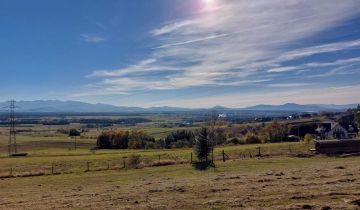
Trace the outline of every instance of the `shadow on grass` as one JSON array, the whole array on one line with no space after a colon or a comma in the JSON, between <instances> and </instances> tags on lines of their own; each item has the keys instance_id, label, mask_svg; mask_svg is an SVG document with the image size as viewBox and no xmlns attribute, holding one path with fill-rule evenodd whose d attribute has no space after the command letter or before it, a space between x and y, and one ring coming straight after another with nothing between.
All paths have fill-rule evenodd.
<instances>
[{"instance_id":1,"label":"shadow on grass","mask_svg":"<svg viewBox=\"0 0 360 210\"><path fill-rule=\"evenodd\" d=\"M195 169L200 170L206 170L210 168L211 167L215 168L215 164L211 161L204 161L202 162L195 162L192 164Z\"/></svg>"}]
</instances>

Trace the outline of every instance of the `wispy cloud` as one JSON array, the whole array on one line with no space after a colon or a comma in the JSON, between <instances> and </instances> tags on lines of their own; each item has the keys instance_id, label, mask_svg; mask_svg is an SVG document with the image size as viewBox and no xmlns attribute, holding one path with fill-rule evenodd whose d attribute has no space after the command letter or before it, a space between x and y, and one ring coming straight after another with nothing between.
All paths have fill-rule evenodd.
<instances>
[{"instance_id":1,"label":"wispy cloud","mask_svg":"<svg viewBox=\"0 0 360 210\"><path fill-rule=\"evenodd\" d=\"M266 72L273 73L278 73L291 71L295 70L299 70L300 69L299 67L289 66L284 66L286 67L282 67L272 68L270 69Z\"/></svg>"},{"instance_id":2,"label":"wispy cloud","mask_svg":"<svg viewBox=\"0 0 360 210\"><path fill-rule=\"evenodd\" d=\"M308 83L278 83L276 84L270 84L266 86L271 87L282 88L286 87L284 88L289 87L301 87L311 85Z\"/></svg>"},{"instance_id":3,"label":"wispy cloud","mask_svg":"<svg viewBox=\"0 0 360 210\"><path fill-rule=\"evenodd\" d=\"M121 93L130 92L136 90L166 90L205 86L219 86L268 85L269 80L273 83L272 87L281 87L276 77L292 72L303 71L304 69L329 66L342 66L353 62L357 62L358 58L322 62L310 61L306 64L292 65L283 63L320 54L356 49L360 49L360 39L321 44L310 46L298 45L299 41L339 25L360 12L360 3L356 0L339 1L335 0L296 0L292 1L282 0L265 0L253 1L230 0L226 1L217 1L216 10L205 11L188 18L173 21L149 32L155 41L152 51L148 57L124 68L94 71L88 76L97 80L97 84L104 88L116 88ZM306 84L292 84L292 87L301 86ZM282 87L291 87L290 84L282 84Z\"/></svg>"},{"instance_id":4,"label":"wispy cloud","mask_svg":"<svg viewBox=\"0 0 360 210\"><path fill-rule=\"evenodd\" d=\"M193 24L194 22L194 20L184 20L186 21L181 21L168 24L160 28L155 29L150 33L153 34L155 36L163 35L174 31L179 29Z\"/></svg>"},{"instance_id":5,"label":"wispy cloud","mask_svg":"<svg viewBox=\"0 0 360 210\"><path fill-rule=\"evenodd\" d=\"M351 64L360 63L360 57L356 57L352 58L344 59L339 59L333 62L317 62L309 63L304 66L308 67L327 67L331 66L346 65Z\"/></svg>"},{"instance_id":6,"label":"wispy cloud","mask_svg":"<svg viewBox=\"0 0 360 210\"><path fill-rule=\"evenodd\" d=\"M318 74L314 74L307 77L310 78L328 77L338 75L346 75L353 74L357 72L360 72L360 66L355 67L354 65L344 65L346 66L342 66L330 69L330 70L323 73Z\"/></svg>"},{"instance_id":7,"label":"wispy cloud","mask_svg":"<svg viewBox=\"0 0 360 210\"><path fill-rule=\"evenodd\" d=\"M106 41L107 40L103 37L91 34L82 34L80 35L83 41L93 43L98 43Z\"/></svg>"},{"instance_id":8,"label":"wispy cloud","mask_svg":"<svg viewBox=\"0 0 360 210\"><path fill-rule=\"evenodd\" d=\"M199 42L201 42L209 40L221 38L230 36L232 34L219 34L217 35L213 35L205 37L203 37L198 39L190 40L182 42L168 44L162 45L154 48L152 49L157 49L170 47L182 45L191 44Z\"/></svg>"}]
</instances>

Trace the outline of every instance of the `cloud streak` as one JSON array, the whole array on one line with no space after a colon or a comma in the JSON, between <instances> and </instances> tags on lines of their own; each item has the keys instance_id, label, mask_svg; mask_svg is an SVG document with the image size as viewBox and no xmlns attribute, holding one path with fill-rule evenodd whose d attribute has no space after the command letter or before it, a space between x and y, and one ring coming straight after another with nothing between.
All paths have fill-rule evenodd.
<instances>
[{"instance_id":1,"label":"cloud streak","mask_svg":"<svg viewBox=\"0 0 360 210\"><path fill-rule=\"evenodd\" d=\"M171 90L209 86L222 87L232 86L236 87L256 85L272 88L279 88L300 87L310 85L304 83L282 84L281 80L283 75L310 70L318 68L347 66L360 61L358 57L332 60L326 62L308 59L309 61L295 65L287 63L316 55L358 49L360 48L360 39L305 45L298 41L314 36L323 31L330 29L359 14L360 3L356 0L341 1L333 0L296 0L292 1L282 0L269 1L265 0L254 1L228 0L226 1L218 1L215 9L208 11L204 10L190 17L173 21L150 31L155 46L147 57L131 65L116 69L95 70L88 77L96 80L98 88L102 88L104 93L109 88L118 90L119 94L142 90Z\"/></svg>"},{"instance_id":2,"label":"cloud streak","mask_svg":"<svg viewBox=\"0 0 360 210\"><path fill-rule=\"evenodd\" d=\"M107 40L104 38L96 35L90 34L82 34L80 35L83 41L91 43L99 43L104 42Z\"/></svg>"}]
</instances>

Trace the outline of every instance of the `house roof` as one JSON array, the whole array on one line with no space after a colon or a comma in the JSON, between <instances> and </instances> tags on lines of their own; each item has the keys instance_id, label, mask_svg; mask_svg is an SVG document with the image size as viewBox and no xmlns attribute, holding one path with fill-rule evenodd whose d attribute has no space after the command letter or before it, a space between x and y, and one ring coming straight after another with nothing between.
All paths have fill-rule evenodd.
<instances>
[{"instance_id":1,"label":"house roof","mask_svg":"<svg viewBox=\"0 0 360 210\"><path fill-rule=\"evenodd\" d=\"M347 124L343 123L339 123L341 126L345 128L348 132L353 133L357 133L359 131L356 125L352 123L345 123Z\"/></svg>"},{"instance_id":2,"label":"house roof","mask_svg":"<svg viewBox=\"0 0 360 210\"><path fill-rule=\"evenodd\" d=\"M315 130L318 132L321 132L322 129L322 132L327 132L331 131L332 127L333 129L332 123L321 123L317 126L319 127Z\"/></svg>"},{"instance_id":3,"label":"house roof","mask_svg":"<svg viewBox=\"0 0 360 210\"><path fill-rule=\"evenodd\" d=\"M352 123L341 123L331 122L327 122L325 123L321 123L319 124L317 129L316 130L317 132L321 132L321 129L324 129L323 132L328 132L332 130L335 127L339 125L341 126L350 133L355 133L359 132L359 131L356 125Z\"/></svg>"}]
</instances>

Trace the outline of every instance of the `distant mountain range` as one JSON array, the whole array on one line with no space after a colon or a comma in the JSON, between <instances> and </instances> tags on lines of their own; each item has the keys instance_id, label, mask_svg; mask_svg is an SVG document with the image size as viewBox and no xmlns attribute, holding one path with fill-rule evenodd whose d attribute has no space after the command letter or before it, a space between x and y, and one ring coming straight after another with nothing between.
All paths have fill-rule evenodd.
<instances>
[{"instance_id":1,"label":"distant mountain range","mask_svg":"<svg viewBox=\"0 0 360 210\"><path fill-rule=\"evenodd\" d=\"M245 108L246 110L267 111L290 111L311 112L328 111L345 110L357 107L357 104L336 105L332 104L315 104L303 105L292 103L286 103L288 104L278 105L259 105Z\"/></svg>"},{"instance_id":2,"label":"distant mountain range","mask_svg":"<svg viewBox=\"0 0 360 210\"><path fill-rule=\"evenodd\" d=\"M211 110L226 111L238 111L242 110L255 111L284 111L307 112L332 111L339 111L346 110L350 108L355 108L358 104L335 105L331 104L314 104L302 105L293 103L289 103L281 105L259 105L243 108L229 108L221 106L216 106L212 108L188 108L170 107L166 106L162 107L155 107L147 108L135 107L117 106L99 103L93 104L76 101L43 100L37 100L35 101L16 101L17 112L34 112L71 113L131 113L162 112L207 111ZM0 102L0 108L5 107L9 105L9 102ZM2 111L7 111L3 108Z\"/></svg>"}]
</instances>

